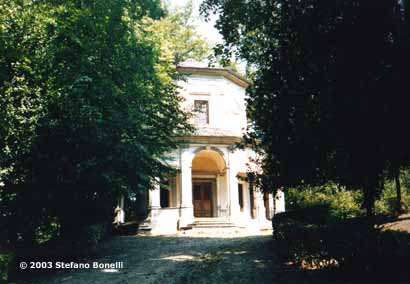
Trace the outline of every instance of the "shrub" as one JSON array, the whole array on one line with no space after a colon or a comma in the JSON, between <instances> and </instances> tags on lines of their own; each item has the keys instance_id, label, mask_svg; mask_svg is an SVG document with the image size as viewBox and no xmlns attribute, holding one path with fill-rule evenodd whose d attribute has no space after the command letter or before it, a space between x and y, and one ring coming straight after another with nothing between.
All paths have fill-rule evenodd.
<instances>
[{"instance_id":1,"label":"shrub","mask_svg":"<svg viewBox=\"0 0 410 284\"><path fill-rule=\"evenodd\" d=\"M377 214L389 214L394 213L396 209L397 199L395 184L393 181L387 181L384 186L385 188L380 197L375 203L375 210ZM402 206L405 211L410 211L410 173L406 171L403 172L401 177L402 189Z\"/></svg>"},{"instance_id":2,"label":"shrub","mask_svg":"<svg viewBox=\"0 0 410 284\"><path fill-rule=\"evenodd\" d=\"M404 232L384 231L377 229L373 220L366 218L353 218L338 222L327 224L314 224L306 222L307 218L300 220L299 215L284 213L276 215L273 219L274 237L276 245L276 251L283 260L307 269L332 268L346 277L381 278L406 280L410 279L410 273L407 268L410 258L410 235Z\"/></svg>"},{"instance_id":3,"label":"shrub","mask_svg":"<svg viewBox=\"0 0 410 284\"><path fill-rule=\"evenodd\" d=\"M0 254L0 283L7 283L8 277L8 271L10 264L13 260L14 256L14 254L10 252L3 252L1 253Z\"/></svg>"},{"instance_id":4,"label":"shrub","mask_svg":"<svg viewBox=\"0 0 410 284\"><path fill-rule=\"evenodd\" d=\"M328 204L320 204L313 206L308 206L304 208L300 208L295 210L289 210L289 211L277 214L273 220L274 223L282 223L288 221L294 221L302 223L307 224L323 225L328 223L331 209Z\"/></svg>"},{"instance_id":5,"label":"shrub","mask_svg":"<svg viewBox=\"0 0 410 284\"><path fill-rule=\"evenodd\" d=\"M35 233L35 243L37 244L41 244L46 242L57 237L58 235L59 229L60 227L58 221L54 218L49 218L48 222L46 222L40 226L36 228Z\"/></svg>"},{"instance_id":6,"label":"shrub","mask_svg":"<svg viewBox=\"0 0 410 284\"><path fill-rule=\"evenodd\" d=\"M348 218L362 216L364 212L361 208L362 198L361 192L357 191L352 191L333 183L328 183L322 186L304 186L296 188L291 188L287 190L286 195L287 208L290 210L295 210L315 207L320 206L329 206L328 217L330 222L336 222Z\"/></svg>"},{"instance_id":7,"label":"shrub","mask_svg":"<svg viewBox=\"0 0 410 284\"><path fill-rule=\"evenodd\" d=\"M104 223L100 223L98 224L94 224L83 227L79 230L79 240L84 244L90 245L94 245L96 244L103 239L108 235L110 231L110 227L108 224Z\"/></svg>"},{"instance_id":8,"label":"shrub","mask_svg":"<svg viewBox=\"0 0 410 284\"><path fill-rule=\"evenodd\" d=\"M320 205L278 214L272 219L273 236L276 242L276 253L282 257L292 262L299 263L302 261L313 261L316 259L323 259L327 258L324 250L320 247L323 246L323 240L321 234L322 227L326 225L328 220L330 207L326 205Z\"/></svg>"},{"instance_id":9,"label":"shrub","mask_svg":"<svg viewBox=\"0 0 410 284\"><path fill-rule=\"evenodd\" d=\"M80 247L94 245L106 237L111 233L112 225L107 223L95 223L97 224L85 225L76 227L71 231L63 235L58 239L57 238L57 243L65 244L69 246Z\"/></svg>"}]
</instances>

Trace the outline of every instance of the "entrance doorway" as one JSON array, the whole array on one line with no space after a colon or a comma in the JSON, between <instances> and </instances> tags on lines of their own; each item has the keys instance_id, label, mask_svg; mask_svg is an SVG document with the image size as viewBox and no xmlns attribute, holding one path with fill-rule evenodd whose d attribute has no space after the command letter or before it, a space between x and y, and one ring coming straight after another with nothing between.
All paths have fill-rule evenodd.
<instances>
[{"instance_id":1,"label":"entrance doorway","mask_svg":"<svg viewBox=\"0 0 410 284\"><path fill-rule=\"evenodd\" d=\"M197 217L212 217L213 215L212 209L213 201L213 196L212 192L213 183L210 181L193 181L193 194L194 216Z\"/></svg>"}]
</instances>

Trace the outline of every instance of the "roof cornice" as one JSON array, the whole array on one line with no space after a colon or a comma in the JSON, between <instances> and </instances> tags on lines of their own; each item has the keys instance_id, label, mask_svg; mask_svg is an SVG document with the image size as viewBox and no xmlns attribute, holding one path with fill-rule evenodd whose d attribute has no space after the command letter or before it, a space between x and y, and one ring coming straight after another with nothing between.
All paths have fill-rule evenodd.
<instances>
[{"instance_id":1,"label":"roof cornice","mask_svg":"<svg viewBox=\"0 0 410 284\"><path fill-rule=\"evenodd\" d=\"M198 74L216 76L222 76L231 81L244 88L247 88L252 83L243 76L229 69L225 68L200 67L198 67L178 66L177 69L180 73L185 74Z\"/></svg>"},{"instance_id":2,"label":"roof cornice","mask_svg":"<svg viewBox=\"0 0 410 284\"><path fill-rule=\"evenodd\" d=\"M233 144L238 143L243 141L242 137L228 136L186 136L184 137L174 137L175 141L185 143L190 143L194 144L197 143L202 144L200 143L225 144Z\"/></svg>"}]
</instances>

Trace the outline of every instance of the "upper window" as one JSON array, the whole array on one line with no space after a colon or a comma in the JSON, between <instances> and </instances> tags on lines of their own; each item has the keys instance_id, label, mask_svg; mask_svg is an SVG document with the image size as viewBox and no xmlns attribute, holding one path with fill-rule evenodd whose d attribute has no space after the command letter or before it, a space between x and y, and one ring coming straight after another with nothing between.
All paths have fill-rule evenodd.
<instances>
[{"instance_id":1,"label":"upper window","mask_svg":"<svg viewBox=\"0 0 410 284\"><path fill-rule=\"evenodd\" d=\"M204 125L209 124L209 104L207 100L196 100L194 101L195 123L198 125Z\"/></svg>"}]
</instances>

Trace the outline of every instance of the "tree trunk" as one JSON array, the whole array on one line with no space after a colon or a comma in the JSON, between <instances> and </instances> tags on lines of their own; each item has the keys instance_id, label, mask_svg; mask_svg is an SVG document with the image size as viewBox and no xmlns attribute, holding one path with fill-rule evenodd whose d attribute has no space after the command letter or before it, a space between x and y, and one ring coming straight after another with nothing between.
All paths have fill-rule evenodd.
<instances>
[{"instance_id":1,"label":"tree trunk","mask_svg":"<svg viewBox=\"0 0 410 284\"><path fill-rule=\"evenodd\" d=\"M369 217L375 216L374 215L374 204L373 206L372 202L368 202L366 205L366 216Z\"/></svg>"},{"instance_id":2,"label":"tree trunk","mask_svg":"<svg viewBox=\"0 0 410 284\"><path fill-rule=\"evenodd\" d=\"M394 175L396 191L397 198L396 203L396 212L397 214L401 214L403 212L402 201L402 197L400 179L400 170L398 169L396 169Z\"/></svg>"},{"instance_id":3,"label":"tree trunk","mask_svg":"<svg viewBox=\"0 0 410 284\"><path fill-rule=\"evenodd\" d=\"M374 216L374 206L375 200L373 190L374 192L374 186L368 185L364 188L364 202L362 206L362 208L366 209L366 213L367 217L371 217Z\"/></svg>"}]
</instances>

